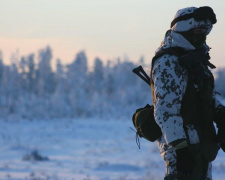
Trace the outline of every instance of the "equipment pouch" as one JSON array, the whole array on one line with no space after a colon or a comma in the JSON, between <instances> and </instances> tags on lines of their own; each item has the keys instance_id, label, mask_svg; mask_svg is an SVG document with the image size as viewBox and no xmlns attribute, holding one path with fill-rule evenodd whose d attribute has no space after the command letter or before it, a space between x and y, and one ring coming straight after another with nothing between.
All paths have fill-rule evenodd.
<instances>
[{"instance_id":1,"label":"equipment pouch","mask_svg":"<svg viewBox=\"0 0 225 180\"><path fill-rule=\"evenodd\" d=\"M151 104L151 107L148 103L144 108L141 108L137 109L132 118L134 126L136 129L139 136L144 138L149 141L153 142L159 138L161 137L162 133L160 128L156 122L155 123L154 114L154 108Z\"/></svg>"}]
</instances>

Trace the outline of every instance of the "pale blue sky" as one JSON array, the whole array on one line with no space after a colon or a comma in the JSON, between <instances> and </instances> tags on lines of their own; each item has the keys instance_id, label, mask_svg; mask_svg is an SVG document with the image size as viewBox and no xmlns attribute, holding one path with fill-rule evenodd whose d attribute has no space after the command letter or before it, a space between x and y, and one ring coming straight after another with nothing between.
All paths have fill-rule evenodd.
<instances>
[{"instance_id":1,"label":"pale blue sky","mask_svg":"<svg viewBox=\"0 0 225 180\"><path fill-rule=\"evenodd\" d=\"M90 66L97 55L105 61L108 59L114 59L119 56L122 58L125 56L136 62L143 54L147 62L150 62L155 50L159 45L162 40L165 33L169 28L172 20L177 10L185 7L196 6L211 6L216 14L218 21L208 38L208 44L212 47L211 56L214 63L218 66L225 66L225 55L224 51L225 43L225 0L157 0L115 0L0 0L0 15L1 19L0 38L0 48L3 52L5 62L9 61L11 53L16 51L16 49L20 49L20 55L27 55L31 52L37 53L37 51L48 44L53 48L54 59L60 57L65 64L72 61L76 53L81 50L85 49L89 59Z\"/></svg>"}]
</instances>

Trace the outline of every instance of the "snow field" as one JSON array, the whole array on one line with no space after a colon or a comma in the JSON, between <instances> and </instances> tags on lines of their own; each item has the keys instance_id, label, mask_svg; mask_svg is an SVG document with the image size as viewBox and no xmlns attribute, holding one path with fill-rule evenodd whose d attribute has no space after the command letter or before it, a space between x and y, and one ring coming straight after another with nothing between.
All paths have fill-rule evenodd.
<instances>
[{"instance_id":1,"label":"snow field","mask_svg":"<svg viewBox=\"0 0 225 180\"><path fill-rule=\"evenodd\" d=\"M164 176L164 163L159 154L156 143L151 143L141 138L141 149L138 149L135 140L135 133L129 128L133 126L131 120L105 120L91 119L87 120L81 119L75 119L73 120L39 120L27 121L23 120L19 121L5 121L1 120L0 131L0 180L82 180L162 180ZM220 150L217 160L214 163L214 172L213 174L214 180L225 180L225 154ZM37 150L40 154L49 158L49 161L26 161L22 160L23 156L33 151Z\"/></svg>"}]
</instances>

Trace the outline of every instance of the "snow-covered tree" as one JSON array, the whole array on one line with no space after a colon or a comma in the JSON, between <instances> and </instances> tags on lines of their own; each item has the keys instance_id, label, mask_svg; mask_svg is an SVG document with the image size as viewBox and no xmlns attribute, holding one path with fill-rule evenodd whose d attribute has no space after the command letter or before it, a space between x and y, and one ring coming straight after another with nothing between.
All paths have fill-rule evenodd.
<instances>
[{"instance_id":1,"label":"snow-covered tree","mask_svg":"<svg viewBox=\"0 0 225 180\"><path fill-rule=\"evenodd\" d=\"M104 69L102 61L100 58L96 58L94 64L94 70L89 75L89 86L91 90L90 93L91 95L89 99L89 106L92 112L97 115L98 114L99 116L103 116L105 106L104 101L105 96L104 91Z\"/></svg>"},{"instance_id":2,"label":"snow-covered tree","mask_svg":"<svg viewBox=\"0 0 225 180\"><path fill-rule=\"evenodd\" d=\"M80 51L76 56L74 60L71 64L67 66L68 69L66 75L67 80L68 95L69 93L68 100L68 101L72 109L76 116L86 116L88 113L88 108L87 110L88 104L88 91L90 91L89 87L88 78L88 70L87 59L86 55L84 51Z\"/></svg>"},{"instance_id":3,"label":"snow-covered tree","mask_svg":"<svg viewBox=\"0 0 225 180\"><path fill-rule=\"evenodd\" d=\"M65 73L64 75L65 71L64 73L64 68L62 64L60 59L57 59L56 70L56 78L57 82L62 80L63 78L64 80Z\"/></svg>"},{"instance_id":4,"label":"snow-covered tree","mask_svg":"<svg viewBox=\"0 0 225 180\"><path fill-rule=\"evenodd\" d=\"M55 88L54 74L51 67L52 53L52 51L48 45L45 49L41 49L39 52L38 61L39 59L37 73L36 75L38 83L38 94L41 96L45 96L45 95L49 96L50 94L54 92Z\"/></svg>"},{"instance_id":5,"label":"snow-covered tree","mask_svg":"<svg viewBox=\"0 0 225 180\"><path fill-rule=\"evenodd\" d=\"M72 64L62 65L61 60L57 59L56 71L52 70L52 49L48 46L38 51L37 62L33 53L27 56L19 57L18 52L13 54L11 60L11 64L7 66L3 64L2 55L0 51L0 117L5 117L17 115L23 118L64 118L87 117L115 118L130 117L136 108L143 106L147 103L151 103L151 94L150 87L145 84L142 80L132 73L132 69L138 65L131 62L128 58L124 59L119 58L115 61L108 60L105 66L100 58L94 58L94 67L92 71L88 70L88 61L85 51L81 51L77 53ZM216 82L222 85L224 74L222 70ZM144 62L143 56L138 63L143 63L145 69L150 70Z\"/></svg>"},{"instance_id":6,"label":"snow-covered tree","mask_svg":"<svg viewBox=\"0 0 225 180\"><path fill-rule=\"evenodd\" d=\"M27 79L28 87L28 91L33 94L34 92L35 94L35 84L37 84L36 74L35 65L34 58L34 54L30 54L27 59L27 64L26 62L28 71L27 74Z\"/></svg>"},{"instance_id":7,"label":"snow-covered tree","mask_svg":"<svg viewBox=\"0 0 225 180\"><path fill-rule=\"evenodd\" d=\"M93 87L93 90L97 91L97 93L101 94L103 90L104 86L103 88L104 78L104 69L102 61L100 58L96 58L94 64L94 68L93 73L92 71L89 75L89 79L91 82L89 83L91 87L92 89Z\"/></svg>"}]
</instances>

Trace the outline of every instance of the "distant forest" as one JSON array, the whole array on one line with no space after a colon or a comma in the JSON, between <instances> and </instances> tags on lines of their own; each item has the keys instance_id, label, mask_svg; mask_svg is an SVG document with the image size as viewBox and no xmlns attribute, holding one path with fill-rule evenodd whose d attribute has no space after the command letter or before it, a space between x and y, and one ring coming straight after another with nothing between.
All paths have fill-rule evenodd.
<instances>
[{"instance_id":1,"label":"distant forest","mask_svg":"<svg viewBox=\"0 0 225 180\"><path fill-rule=\"evenodd\" d=\"M16 118L31 119L78 118L93 118L116 119L131 118L134 111L139 107L152 102L151 97L151 91L149 86L132 73L132 69L141 64L149 74L150 63L146 64L144 59L140 58L139 63L136 64L126 59L121 60L119 57L116 61L109 61L104 65L102 60L99 58L94 59L94 66L92 70L89 70L88 61L84 50L77 53L72 63L63 66L61 60L57 59L57 64L55 70L52 69L52 49L48 46L39 51L37 57L32 53L27 56L23 56L18 59L13 59L10 65L5 65L0 52L0 119ZM221 97L225 98L225 69L219 69L215 72L216 78L216 90L221 93Z\"/></svg>"}]
</instances>

